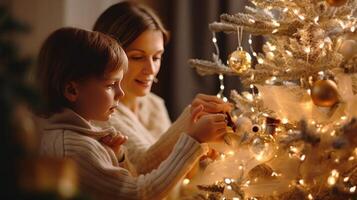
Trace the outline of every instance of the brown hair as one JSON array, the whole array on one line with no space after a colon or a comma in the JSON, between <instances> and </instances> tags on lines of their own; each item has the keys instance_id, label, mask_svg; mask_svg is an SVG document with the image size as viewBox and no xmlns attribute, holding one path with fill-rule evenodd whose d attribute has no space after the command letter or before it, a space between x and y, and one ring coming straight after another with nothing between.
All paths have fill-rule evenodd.
<instances>
[{"instance_id":1,"label":"brown hair","mask_svg":"<svg viewBox=\"0 0 357 200\"><path fill-rule=\"evenodd\" d=\"M39 53L37 75L38 86L46 104L47 104L41 114L49 115L61 111L62 108L68 106L68 102L63 94L65 85L70 81L74 81L83 80L90 77L96 77L100 78L113 71L121 69L126 70L127 64L127 59L125 53L115 40L104 34L97 32L67 27L69 28L61 28L53 32L45 41Z\"/></svg>"},{"instance_id":2,"label":"brown hair","mask_svg":"<svg viewBox=\"0 0 357 200\"><path fill-rule=\"evenodd\" d=\"M124 49L128 47L140 34L147 30L158 30L162 32L165 44L167 44L169 37L169 33L164 27L161 21L157 15L153 11L153 10L143 5L137 4L138 3L123 1L125 2L120 2L111 6L103 13L100 16L97 20L93 28L93 30L108 34L112 36L122 45Z\"/></svg>"}]
</instances>

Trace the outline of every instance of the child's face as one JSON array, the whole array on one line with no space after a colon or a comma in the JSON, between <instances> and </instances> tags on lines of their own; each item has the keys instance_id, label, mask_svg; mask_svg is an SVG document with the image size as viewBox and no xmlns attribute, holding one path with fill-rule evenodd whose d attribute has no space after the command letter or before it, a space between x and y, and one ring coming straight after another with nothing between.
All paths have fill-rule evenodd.
<instances>
[{"instance_id":1,"label":"child's face","mask_svg":"<svg viewBox=\"0 0 357 200\"><path fill-rule=\"evenodd\" d=\"M80 115L84 118L88 120L93 120L104 121L108 120L110 116L118 105L118 99L124 95L124 93L120 85L121 81L123 77L123 70L121 69L107 74L102 78L93 77L77 83L77 88L78 94L76 99L74 103L74 110Z\"/></svg>"},{"instance_id":2,"label":"child's face","mask_svg":"<svg viewBox=\"0 0 357 200\"><path fill-rule=\"evenodd\" d=\"M127 98L133 98L146 95L150 92L153 81L155 77L159 71L161 63L161 58L164 51L164 42L163 35L161 31L153 30L148 30L144 32L129 45L125 50L128 57L128 69L123 80L123 88L125 92Z\"/></svg>"}]
</instances>

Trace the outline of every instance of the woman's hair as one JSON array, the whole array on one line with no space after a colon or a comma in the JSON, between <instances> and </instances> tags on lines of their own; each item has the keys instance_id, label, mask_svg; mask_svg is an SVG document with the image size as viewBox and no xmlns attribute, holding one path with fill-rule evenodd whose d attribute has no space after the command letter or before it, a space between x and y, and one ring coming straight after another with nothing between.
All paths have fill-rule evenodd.
<instances>
[{"instance_id":1,"label":"woman's hair","mask_svg":"<svg viewBox=\"0 0 357 200\"><path fill-rule=\"evenodd\" d=\"M38 68L36 72L38 86L46 104L41 113L47 115L61 111L62 107L67 107L69 102L64 96L64 90L67 83L71 81L80 81L92 77L96 77L101 78L108 73L121 69L126 70L127 64L127 59L125 53L118 43L112 38L101 33L93 31L88 31L80 29L67 27L69 28L61 28L53 32L45 41L40 51L38 59Z\"/></svg>"},{"instance_id":2,"label":"woman's hair","mask_svg":"<svg viewBox=\"0 0 357 200\"><path fill-rule=\"evenodd\" d=\"M100 16L97 20L93 28L93 30L108 34L115 38L123 47L124 49L128 47L140 34L147 30L157 30L162 32L165 44L167 44L169 37L169 33L164 27L161 21L157 15L149 8L143 5L137 4L138 3L123 1L125 2L120 2L111 6L103 13Z\"/></svg>"}]
</instances>

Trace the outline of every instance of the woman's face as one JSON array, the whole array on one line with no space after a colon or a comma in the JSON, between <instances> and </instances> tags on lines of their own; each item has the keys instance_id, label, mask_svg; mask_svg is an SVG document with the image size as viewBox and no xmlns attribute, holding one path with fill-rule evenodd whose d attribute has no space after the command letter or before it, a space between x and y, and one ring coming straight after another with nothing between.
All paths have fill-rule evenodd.
<instances>
[{"instance_id":1,"label":"woman's face","mask_svg":"<svg viewBox=\"0 0 357 200\"><path fill-rule=\"evenodd\" d=\"M123 89L125 93L125 98L134 98L147 95L150 92L153 81L160 69L161 62L161 58L164 51L164 44L163 35L161 31L157 30L146 30L129 45L125 50L128 57L128 70L123 79L122 84Z\"/></svg>"}]
</instances>

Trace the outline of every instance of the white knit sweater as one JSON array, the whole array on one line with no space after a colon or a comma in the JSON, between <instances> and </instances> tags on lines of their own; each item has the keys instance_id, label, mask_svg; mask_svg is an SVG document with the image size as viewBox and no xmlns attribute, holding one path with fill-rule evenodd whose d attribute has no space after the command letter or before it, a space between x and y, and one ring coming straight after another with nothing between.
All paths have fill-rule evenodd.
<instances>
[{"instance_id":1,"label":"white knit sweater","mask_svg":"<svg viewBox=\"0 0 357 200\"><path fill-rule=\"evenodd\" d=\"M112 150L107 146L100 143L99 139L110 134L117 134L113 128L105 129L99 129L94 127L81 117L71 110L67 109L60 113L56 114L45 120L41 126L43 130L41 145L41 150L42 154L56 157L69 157L74 159L77 163L79 168L80 186L83 191L91 195L94 199L103 200L126 199L162 199L192 167L199 157L206 153L208 148L206 144L200 144L186 134L181 134L170 155L157 168L149 173L134 178L129 171L119 166L118 159Z\"/></svg>"},{"instance_id":2,"label":"white knit sweater","mask_svg":"<svg viewBox=\"0 0 357 200\"><path fill-rule=\"evenodd\" d=\"M128 151L127 158L130 162L130 166L132 167L132 171L136 171L136 175L141 174L145 174L158 167L160 163L168 157L181 134L187 130L188 125L190 122L190 114L189 107L186 108L178 119L171 125L164 102L161 98L152 93L140 99L138 117L128 108L124 105L120 103L118 108L107 123L95 123L103 127L114 127L115 129L128 136L128 141L124 144Z\"/></svg>"}]
</instances>

